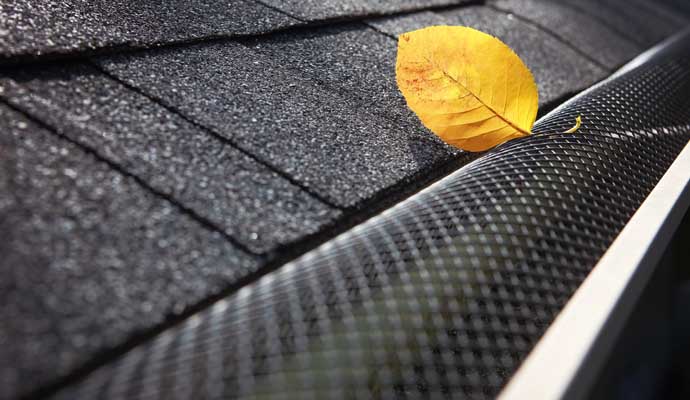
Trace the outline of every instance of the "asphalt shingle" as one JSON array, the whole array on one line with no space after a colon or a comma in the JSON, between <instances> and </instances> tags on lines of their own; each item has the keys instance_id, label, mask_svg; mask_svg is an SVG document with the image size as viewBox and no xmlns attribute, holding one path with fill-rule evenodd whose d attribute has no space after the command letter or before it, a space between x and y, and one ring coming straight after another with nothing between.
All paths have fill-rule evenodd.
<instances>
[{"instance_id":1,"label":"asphalt shingle","mask_svg":"<svg viewBox=\"0 0 690 400\"><path fill-rule=\"evenodd\" d=\"M408 180L418 173L437 164L439 159L447 156L447 150L440 145L430 146L429 134L421 129L413 131L401 129L397 123L368 112L369 105L358 98L337 93L270 58L239 44L227 43L193 46L180 49L147 52L99 60L102 66L125 81L151 94L188 117L228 138L244 149L283 171L315 193L342 207L354 206L384 189Z\"/></svg>"},{"instance_id":2,"label":"asphalt shingle","mask_svg":"<svg viewBox=\"0 0 690 400\"><path fill-rule=\"evenodd\" d=\"M32 57L48 54L77 52L108 47L151 46L159 44L193 40L206 37L239 35L260 33L300 23L282 13L250 0L205 0L195 1L193 6L183 0L130 1L124 0L69 0L65 1L51 0L40 1L11 0L0 2L0 62L10 59Z\"/></svg>"},{"instance_id":3,"label":"asphalt shingle","mask_svg":"<svg viewBox=\"0 0 690 400\"><path fill-rule=\"evenodd\" d=\"M400 34L429 26L438 25L452 25L453 22L444 18L441 14L431 11L424 11L416 13L394 17L388 17L366 20L366 24L383 33L397 38Z\"/></svg>"},{"instance_id":4,"label":"asphalt shingle","mask_svg":"<svg viewBox=\"0 0 690 400\"><path fill-rule=\"evenodd\" d=\"M362 102L367 102L384 114L390 114L405 109L404 99L400 96L395 83L395 69L396 45L395 41L360 24L353 24L304 32L279 34L266 38L259 37L243 42L254 50L264 54L279 64L287 66L331 87L344 90Z\"/></svg>"},{"instance_id":5,"label":"asphalt shingle","mask_svg":"<svg viewBox=\"0 0 690 400\"><path fill-rule=\"evenodd\" d=\"M662 29L668 30L668 34L674 34L686 27L690 21L690 17L684 13L680 12L681 10L674 8L668 2L657 0L603 0L617 7L629 7L631 4L637 15L651 15L652 22L666 25Z\"/></svg>"},{"instance_id":6,"label":"asphalt shingle","mask_svg":"<svg viewBox=\"0 0 690 400\"><path fill-rule=\"evenodd\" d=\"M499 0L491 3L495 6L508 12L512 12L538 25L559 36L588 56L612 70L633 58L644 49L613 31L604 24L567 6L547 0Z\"/></svg>"},{"instance_id":7,"label":"asphalt shingle","mask_svg":"<svg viewBox=\"0 0 690 400\"><path fill-rule=\"evenodd\" d=\"M320 83L335 91L339 92L361 104L366 104L369 111L378 115L394 120L398 129L403 130L411 134L427 130L407 106L404 98L398 89L395 77L395 67L397 48L396 41L361 24L354 24L338 27L321 29L316 32L290 33L273 35L269 38L257 38L244 42L254 50L264 54L276 63L290 68L297 73L303 74L309 79ZM428 144L435 152L438 159L443 160L459 152L445 144L432 133L427 133Z\"/></svg>"},{"instance_id":8,"label":"asphalt shingle","mask_svg":"<svg viewBox=\"0 0 690 400\"><path fill-rule=\"evenodd\" d=\"M11 75L13 79L0 78L0 85L5 84L4 95L9 101L35 115L39 115L60 133L92 149L128 172L143 179L152 187L200 215L255 252L266 252L317 232L339 215L340 211L325 205L285 179L236 149L145 97L125 87L89 66L72 64L53 68L23 69Z\"/></svg>"},{"instance_id":9,"label":"asphalt shingle","mask_svg":"<svg viewBox=\"0 0 690 400\"><path fill-rule=\"evenodd\" d=\"M666 10L666 13L671 13L677 16L682 15L683 18L690 18L690 4L685 0L638 0L641 2L650 3L653 5L659 4L663 5Z\"/></svg>"},{"instance_id":10,"label":"asphalt shingle","mask_svg":"<svg viewBox=\"0 0 690 400\"><path fill-rule=\"evenodd\" d=\"M684 27L688 23L684 24L677 19L667 18L651 12L645 7L634 1L622 0L557 0L591 17L598 20L646 49L654 45ZM662 5L655 2L651 7L662 7Z\"/></svg>"},{"instance_id":11,"label":"asphalt shingle","mask_svg":"<svg viewBox=\"0 0 690 400\"><path fill-rule=\"evenodd\" d=\"M316 20L371 15L378 15L395 12L408 11L428 7L446 6L465 3L471 0L265 0L265 3L277 8L295 17L305 20Z\"/></svg>"},{"instance_id":12,"label":"asphalt shingle","mask_svg":"<svg viewBox=\"0 0 690 400\"><path fill-rule=\"evenodd\" d=\"M540 106L584 89L606 76L608 72L589 61L548 33L511 15L483 6L472 6L435 13L410 14L405 16L372 20L368 23L376 28L391 35L398 35L406 31L422 28L430 24L443 25L460 25L472 27L500 38L516 52L530 69L538 86Z\"/></svg>"},{"instance_id":13,"label":"asphalt shingle","mask_svg":"<svg viewBox=\"0 0 690 400\"><path fill-rule=\"evenodd\" d=\"M153 327L172 315L220 290L257 267L257 260L234 247L219 234L208 230L167 201L151 194L132 179L118 173L72 144L48 132L4 105L0 105L0 231L2 235L0 242L0 305L0 398L11 398L36 388L68 372L93 356L95 352L117 345L138 331Z\"/></svg>"}]
</instances>

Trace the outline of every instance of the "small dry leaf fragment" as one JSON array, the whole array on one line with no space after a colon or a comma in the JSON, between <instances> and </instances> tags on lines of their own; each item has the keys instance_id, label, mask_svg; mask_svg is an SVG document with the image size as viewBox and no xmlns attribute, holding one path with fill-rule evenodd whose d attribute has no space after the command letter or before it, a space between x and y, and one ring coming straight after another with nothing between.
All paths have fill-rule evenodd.
<instances>
[{"instance_id":1,"label":"small dry leaf fragment","mask_svg":"<svg viewBox=\"0 0 690 400\"><path fill-rule=\"evenodd\" d=\"M581 115L579 115L576 117L576 121L574 126L563 133L573 133L577 131L580 128L581 124Z\"/></svg>"},{"instance_id":2,"label":"small dry leaf fragment","mask_svg":"<svg viewBox=\"0 0 690 400\"><path fill-rule=\"evenodd\" d=\"M468 151L484 151L508 140L529 135L537 115L538 101L537 88L531 73L527 67L511 49L497 38L471 28L459 26L433 26L403 34L399 38L396 71L397 83L409 106L419 117L423 124L447 143Z\"/></svg>"}]
</instances>

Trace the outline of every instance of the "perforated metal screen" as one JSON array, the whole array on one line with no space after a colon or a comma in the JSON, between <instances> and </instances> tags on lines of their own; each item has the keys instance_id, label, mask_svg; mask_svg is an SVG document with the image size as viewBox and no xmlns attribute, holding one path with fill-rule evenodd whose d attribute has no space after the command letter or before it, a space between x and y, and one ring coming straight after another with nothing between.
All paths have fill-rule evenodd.
<instances>
[{"instance_id":1,"label":"perforated metal screen","mask_svg":"<svg viewBox=\"0 0 690 400\"><path fill-rule=\"evenodd\" d=\"M405 202L261 279L91 374L85 380L60 392L58 397L69 399L219 399L482 398L495 396L690 138L690 45L681 39L642 65L578 97L536 124L533 136L505 144ZM583 125L576 134L560 134L573 125L576 115L582 115Z\"/></svg>"}]
</instances>

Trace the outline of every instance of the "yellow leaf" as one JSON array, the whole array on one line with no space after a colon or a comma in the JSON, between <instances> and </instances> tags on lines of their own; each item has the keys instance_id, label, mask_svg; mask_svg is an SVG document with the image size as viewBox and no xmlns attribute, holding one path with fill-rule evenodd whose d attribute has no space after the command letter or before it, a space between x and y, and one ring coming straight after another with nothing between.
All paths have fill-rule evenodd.
<instances>
[{"instance_id":1,"label":"yellow leaf","mask_svg":"<svg viewBox=\"0 0 690 400\"><path fill-rule=\"evenodd\" d=\"M403 34L399 37L396 70L397 83L409 106L419 117L423 124L449 144L470 151L483 151L508 140L529 135L535 120L538 106L537 88L530 71L515 53L497 38L471 28L458 26L433 26Z\"/></svg>"},{"instance_id":2,"label":"yellow leaf","mask_svg":"<svg viewBox=\"0 0 690 400\"><path fill-rule=\"evenodd\" d=\"M576 122L574 126L563 133L573 133L577 131L580 128L581 124L581 117L579 114L576 118Z\"/></svg>"}]
</instances>

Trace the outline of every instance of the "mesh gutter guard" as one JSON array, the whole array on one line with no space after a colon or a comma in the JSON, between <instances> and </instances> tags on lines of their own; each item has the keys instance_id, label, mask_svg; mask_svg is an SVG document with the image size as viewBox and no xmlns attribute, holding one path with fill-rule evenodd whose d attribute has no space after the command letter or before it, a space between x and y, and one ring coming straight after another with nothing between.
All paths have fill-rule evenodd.
<instances>
[{"instance_id":1,"label":"mesh gutter guard","mask_svg":"<svg viewBox=\"0 0 690 400\"><path fill-rule=\"evenodd\" d=\"M616 341L647 283L653 274L668 244L690 204L690 144L688 144L661 179L557 317L517 371L501 394L500 400L541 399L571 399L588 398L588 392L594 385Z\"/></svg>"},{"instance_id":2,"label":"mesh gutter guard","mask_svg":"<svg viewBox=\"0 0 690 400\"><path fill-rule=\"evenodd\" d=\"M501 393L500 400L537 399L572 399L587 398L615 344L645 287L654 273L664 252L690 205L690 144L687 144L602 257L592 271L565 306ZM671 45L666 42L637 57L635 64L642 64ZM621 74L635 66L631 63L615 75ZM683 40L684 36L680 35L673 40Z\"/></svg>"},{"instance_id":3,"label":"mesh gutter guard","mask_svg":"<svg viewBox=\"0 0 690 400\"><path fill-rule=\"evenodd\" d=\"M493 398L499 393L690 139L690 36L685 35L648 54L646 60L574 98L536 123L533 136L504 144L414 196L257 281L91 373L84 380L57 393L56 398L205 399ZM576 134L560 134L571 126L579 113L584 120Z\"/></svg>"}]
</instances>

